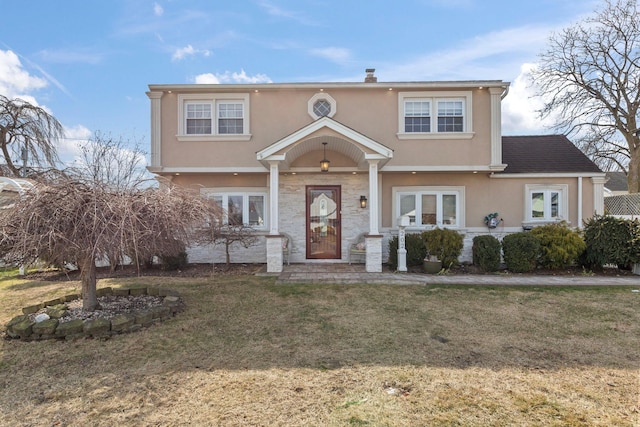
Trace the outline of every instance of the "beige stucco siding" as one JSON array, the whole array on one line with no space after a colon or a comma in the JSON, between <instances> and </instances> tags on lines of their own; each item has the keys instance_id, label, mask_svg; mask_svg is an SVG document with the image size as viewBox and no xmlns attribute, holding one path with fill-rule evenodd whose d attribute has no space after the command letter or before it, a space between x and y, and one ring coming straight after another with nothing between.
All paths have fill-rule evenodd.
<instances>
[{"instance_id":1,"label":"beige stucco siding","mask_svg":"<svg viewBox=\"0 0 640 427\"><path fill-rule=\"evenodd\" d=\"M382 174L381 194L383 202L381 207L382 219L382 227L395 227L397 218L393 208L393 188L413 186L418 187L440 187L449 186L464 187L465 198L464 203L465 228L484 227L484 217L489 213L498 212L503 220L502 227L520 227L526 219L525 207L526 185L544 184L549 185L567 185L568 191L567 203L568 220L572 226L580 226L578 207L579 193L578 177L511 178L507 179L491 178L489 174L455 173L388 173ZM593 216L593 186L589 178L582 178L582 220Z\"/></svg>"},{"instance_id":2,"label":"beige stucco siding","mask_svg":"<svg viewBox=\"0 0 640 427\"><path fill-rule=\"evenodd\" d=\"M526 184L567 185L568 191L568 219L572 226L579 226L578 209L578 177L518 178L507 179L491 178L489 174L457 173L380 173L381 213L381 227L396 228L396 219L393 210L393 197L392 192L394 187L440 187L447 186L464 187L465 228L484 227L483 218L489 213L498 211L504 222L501 226L508 227L520 227L525 219L525 210ZM281 205L286 211L294 203L303 207L304 199L299 200L289 193L297 194L302 197L303 188L296 189L296 185L317 184L343 184L343 191L355 191L344 200L355 205L359 194L368 195L368 174L303 174L293 175L284 173L280 175L281 189ZM183 174L173 177L172 181L176 184L196 189L205 188L268 188L269 177L267 173L243 174ZM593 217L593 186L589 178L582 178L582 220ZM280 216L287 222L280 224L288 229L291 218L283 211ZM311 152L308 160L315 165L315 155ZM367 210L358 210L358 214L362 215ZM349 159L343 159L344 163L349 163ZM348 188L352 183L356 187Z\"/></svg>"},{"instance_id":3,"label":"beige stucco siding","mask_svg":"<svg viewBox=\"0 0 640 427\"><path fill-rule=\"evenodd\" d=\"M334 98L336 105L336 112L333 119L394 150L394 156L388 166L459 166L488 165L490 161L490 96L486 90L473 90L472 102L473 108L472 122L473 137L469 139L398 139L399 104L398 91L379 88L364 90L332 88L323 93ZM161 152L162 166L174 168L181 167L261 167L256 158L257 152L315 121L308 113L308 103L313 96L320 93L319 88L307 89L279 89L242 92L249 95L250 123L251 138L247 141L179 141L177 137L179 128L178 122L183 120L178 111L179 97L176 92L164 93L161 99L161 133L162 137Z\"/></svg>"},{"instance_id":4,"label":"beige stucco siding","mask_svg":"<svg viewBox=\"0 0 640 427\"><path fill-rule=\"evenodd\" d=\"M238 175L218 173L220 174L183 174L172 177L172 183L185 187L195 189L199 191L202 188L240 188L244 187L253 188L267 187L269 178L267 174L249 174L247 173Z\"/></svg>"}]
</instances>

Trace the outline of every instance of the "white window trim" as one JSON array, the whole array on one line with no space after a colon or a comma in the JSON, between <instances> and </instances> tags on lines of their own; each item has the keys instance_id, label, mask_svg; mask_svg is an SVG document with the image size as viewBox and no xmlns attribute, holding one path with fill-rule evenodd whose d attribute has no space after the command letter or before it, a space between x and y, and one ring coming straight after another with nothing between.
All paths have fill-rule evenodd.
<instances>
[{"instance_id":1,"label":"white window trim","mask_svg":"<svg viewBox=\"0 0 640 427\"><path fill-rule=\"evenodd\" d=\"M247 93L216 93L212 94L178 94L178 133L177 137L178 141L185 141L190 142L201 141L247 141L251 139L250 126L250 95ZM186 134L186 110L185 105L190 102L197 103L208 103L212 105L212 134L196 135ZM243 103L243 134L218 134L218 110L217 106L219 102L239 103Z\"/></svg>"},{"instance_id":2,"label":"white window trim","mask_svg":"<svg viewBox=\"0 0 640 427\"><path fill-rule=\"evenodd\" d=\"M441 212L436 213L440 219L436 225L411 225L406 229L423 230L428 230L436 227L456 229L465 228L465 186L403 186L401 187L392 187L392 210L397 220L400 216L400 211L399 196L402 194L413 194L415 195L427 193L432 194L457 194L456 213L456 224L452 225L448 224L443 224L441 220Z\"/></svg>"},{"instance_id":3,"label":"white window trim","mask_svg":"<svg viewBox=\"0 0 640 427\"><path fill-rule=\"evenodd\" d=\"M315 114L314 109L314 105L317 101L322 100L326 100L331 106L331 112L326 116L332 118L336 114L337 110L337 104L334 98L327 93L321 92L315 94L309 99L308 104L308 114L315 120L323 117L324 116L319 116Z\"/></svg>"},{"instance_id":4,"label":"white window trim","mask_svg":"<svg viewBox=\"0 0 640 427\"><path fill-rule=\"evenodd\" d=\"M423 92L399 92L398 97L398 130L397 137L402 140L419 139L471 139L474 135L473 129L472 104L472 91L427 91ZM464 132L437 132L437 109L438 101L443 101L460 100L461 98L464 102L463 117L463 124ZM404 113L405 101L431 101L431 132L405 132L405 118Z\"/></svg>"},{"instance_id":5,"label":"white window trim","mask_svg":"<svg viewBox=\"0 0 640 427\"><path fill-rule=\"evenodd\" d=\"M269 229L269 196L268 189L263 187L221 187L219 188L205 188L201 189L200 194L205 197L223 196L223 206L225 213L224 223L227 224L226 211L228 196L243 196L243 221L244 219L244 215L249 215L249 196L263 196L264 202L263 225L259 226L250 226L256 230L262 231ZM244 224L248 226L248 222Z\"/></svg>"},{"instance_id":6,"label":"white window trim","mask_svg":"<svg viewBox=\"0 0 640 427\"><path fill-rule=\"evenodd\" d=\"M563 221L569 222L568 195L568 184L525 184L525 205L523 225L538 225ZM532 210L531 201L531 195L535 192L547 192L550 191L555 191L560 193L559 206L559 218L533 218L531 214Z\"/></svg>"}]
</instances>

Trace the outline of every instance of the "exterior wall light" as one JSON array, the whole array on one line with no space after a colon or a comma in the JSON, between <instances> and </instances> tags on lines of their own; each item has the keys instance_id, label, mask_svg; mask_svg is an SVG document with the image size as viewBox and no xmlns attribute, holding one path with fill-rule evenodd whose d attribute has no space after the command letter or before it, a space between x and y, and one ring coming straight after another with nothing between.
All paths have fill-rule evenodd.
<instances>
[{"instance_id":1,"label":"exterior wall light","mask_svg":"<svg viewBox=\"0 0 640 427\"><path fill-rule=\"evenodd\" d=\"M367 207L367 200L366 196L362 195L360 197L360 207L364 209L365 208Z\"/></svg>"},{"instance_id":2,"label":"exterior wall light","mask_svg":"<svg viewBox=\"0 0 640 427\"><path fill-rule=\"evenodd\" d=\"M320 161L320 168L321 172L328 172L329 170L329 166L330 162L326 157L326 148L327 142L323 142L323 160Z\"/></svg>"}]
</instances>

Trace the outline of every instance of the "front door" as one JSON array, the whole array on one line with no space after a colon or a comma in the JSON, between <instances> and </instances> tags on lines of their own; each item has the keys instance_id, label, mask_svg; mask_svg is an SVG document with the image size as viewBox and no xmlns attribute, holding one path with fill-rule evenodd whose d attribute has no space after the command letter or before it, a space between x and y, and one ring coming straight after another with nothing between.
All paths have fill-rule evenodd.
<instances>
[{"instance_id":1,"label":"front door","mask_svg":"<svg viewBox=\"0 0 640 427\"><path fill-rule=\"evenodd\" d=\"M307 259L341 259L341 186L306 186L306 255Z\"/></svg>"}]
</instances>

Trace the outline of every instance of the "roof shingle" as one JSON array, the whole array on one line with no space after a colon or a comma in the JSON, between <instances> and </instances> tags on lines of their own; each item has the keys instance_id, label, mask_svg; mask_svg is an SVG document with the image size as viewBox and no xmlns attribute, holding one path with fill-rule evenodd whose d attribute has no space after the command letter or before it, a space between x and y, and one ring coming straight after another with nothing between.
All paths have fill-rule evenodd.
<instances>
[{"instance_id":1,"label":"roof shingle","mask_svg":"<svg viewBox=\"0 0 640 427\"><path fill-rule=\"evenodd\" d=\"M588 172L602 172L597 166L564 135L539 135L535 136L502 136L502 148L503 162L508 165L502 173L565 173Z\"/></svg>"}]
</instances>

